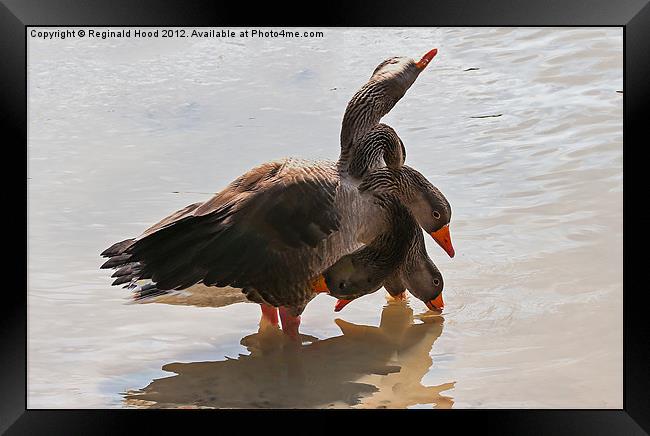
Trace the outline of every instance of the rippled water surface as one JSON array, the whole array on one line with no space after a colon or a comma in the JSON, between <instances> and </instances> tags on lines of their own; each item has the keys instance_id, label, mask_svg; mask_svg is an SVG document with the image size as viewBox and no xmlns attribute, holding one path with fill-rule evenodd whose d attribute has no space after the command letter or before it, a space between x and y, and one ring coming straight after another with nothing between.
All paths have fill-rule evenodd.
<instances>
[{"instance_id":1,"label":"rippled water surface","mask_svg":"<svg viewBox=\"0 0 650 436\"><path fill-rule=\"evenodd\" d=\"M622 30L615 28L415 28L407 29L323 29L324 38L284 39L28 39L28 335L28 407L286 407L621 408L622 400ZM259 308L229 289L216 294L197 287L192 294L149 304L126 304L128 291L110 285L110 273L100 269L99 252L116 241L132 237L174 210L206 198L258 163L286 156L337 159L341 116L349 99L382 59L400 54L417 58L435 46L439 54L384 121L395 128L406 144L409 162L443 191L453 206L451 229L457 256L450 260L429 237L426 247L445 277L445 308L442 316L431 315L420 301L387 302L384 291L362 298L335 315L333 298L320 294L303 313L304 348L295 351L275 330L259 330Z\"/></svg>"}]
</instances>

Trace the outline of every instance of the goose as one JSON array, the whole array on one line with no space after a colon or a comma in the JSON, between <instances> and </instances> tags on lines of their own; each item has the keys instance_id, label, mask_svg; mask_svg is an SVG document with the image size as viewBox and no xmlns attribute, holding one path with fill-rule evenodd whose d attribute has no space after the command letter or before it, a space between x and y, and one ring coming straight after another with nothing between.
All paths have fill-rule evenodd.
<instances>
[{"instance_id":1,"label":"goose","mask_svg":"<svg viewBox=\"0 0 650 436\"><path fill-rule=\"evenodd\" d=\"M325 292L338 299L334 309L337 313L353 300L376 291L383 286L394 298L402 299L406 290L425 303L429 309L439 311L443 308L442 292L444 285L442 274L427 254L423 236L420 227L410 211L404 207L396 196L379 192L374 194L374 201L387 211L386 217L388 221L383 233L379 234L371 243L341 258L313 281L311 285L314 292Z\"/></svg>"},{"instance_id":2,"label":"goose","mask_svg":"<svg viewBox=\"0 0 650 436\"><path fill-rule=\"evenodd\" d=\"M386 222L384 210L365 192L373 189L372 181L384 191L390 191L412 211L419 225L433 236L448 225L451 213L448 202L429 192L431 185L422 174L407 166L377 168L363 178L368 181L364 189L347 174L347 160L331 161L307 161L294 158L287 158L260 165L243 174L209 200L192 204L166 217L143 232L140 236L115 243L100 254L109 258L100 268L115 268L113 285L125 284L138 290L137 281L149 279L154 287L161 290L183 289L198 283L208 286L230 286L240 288L249 300L268 306L277 307L284 326L297 333L301 312L314 295L309 285L313 277L333 264L340 258L372 240ZM380 84L384 94L373 94L370 109L376 112L376 107L391 108L410 85L432 57L429 52L420 62L386 61L378 66L371 79L376 88ZM364 101L355 94L357 104L348 104L344 118L348 125L359 125L359 119L351 116ZM375 128L387 131L386 126L360 124L365 131L357 144L365 144L362 137ZM380 159L390 162L398 162L404 158L390 156L389 152ZM404 151L402 141L386 149ZM378 95L389 96L390 100L382 104ZM414 78L405 80L407 69ZM407 65L400 70L395 65Z\"/></svg>"}]
</instances>

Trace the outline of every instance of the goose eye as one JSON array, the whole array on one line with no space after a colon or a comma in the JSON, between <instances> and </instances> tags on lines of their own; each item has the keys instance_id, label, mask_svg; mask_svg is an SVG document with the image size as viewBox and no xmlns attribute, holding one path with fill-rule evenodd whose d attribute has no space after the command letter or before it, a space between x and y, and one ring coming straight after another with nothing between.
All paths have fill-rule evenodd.
<instances>
[{"instance_id":1,"label":"goose eye","mask_svg":"<svg viewBox=\"0 0 650 436\"><path fill-rule=\"evenodd\" d=\"M345 282L341 282L339 285L339 289L341 290L345 288L346 284L345 286Z\"/></svg>"},{"instance_id":2,"label":"goose eye","mask_svg":"<svg viewBox=\"0 0 650 436\"><path fill-rule=\"evenodd\" d=\"M433 215L435 219L440 219L441 215L438 211L433 211Z\"/></svg>"},{"instance_id":3,"label":"goose eye","mask_svg":"<svg viewBox=\"0 0 650 436\"><path fill-rule=\"evenodd\" d=\"M440 282L438 279L434 279L433 282L435 286L439 286Z\"/></svg>"}]
</instances>

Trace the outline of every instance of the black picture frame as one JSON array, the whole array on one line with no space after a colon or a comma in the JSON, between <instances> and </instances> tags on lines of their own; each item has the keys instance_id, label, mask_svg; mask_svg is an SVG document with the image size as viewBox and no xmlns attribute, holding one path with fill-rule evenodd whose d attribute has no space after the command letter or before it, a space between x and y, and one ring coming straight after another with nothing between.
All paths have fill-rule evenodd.
<instances>
[{"instance_id":1,"label":"black picture frame","mask_svg":"<svg viewBox=\"0 0 650 436\"><path fill-rule=\"evenodd\" d=\"M650 336L642 302L646 255L630 256L631 252L642 253L650 240L646 228L650 219L635 211L647 196L646 160L641 156L649 141L643 140L646 121L644 116L650 100L650 0L537 0L533 1L487 0L471 2L467 0L421 1L398 5L387 1L304 4L292 7L274 2L265 3L190 1L110 1L56 0L45 2L18 0L2 0L0 7L0 59L2 119L4 123L5 149L13 154L3 173L3 212L8 221L4 228L4 289L0 311L0 434L97 434L169 432L175 424L193 427L202 423L212 426L214 433L225 427L224 420L237 420L239 427L266 422L278 429L298 416L306 422L317 423L319 430L339 431L350 426L338 420L340 415L376 423L403 411L366 411L339 413L332 411L225 411L46 410L27 409L26 405L27 177L26 27L38 25L85 26L162 25L179 26L415 26L621 26L624 30L624 213L624 309L624 404L622 410L486 410L410 411L416 419L408 421L415 431L463 430L467 425L476 425L484 431L506 434L647 434L650 430ZM288 9L303 11L302 18L287 18ZM251 413L263 415L253 420ZM337 415L328 418L325 413Z\"/></svg>"}]
</instances>

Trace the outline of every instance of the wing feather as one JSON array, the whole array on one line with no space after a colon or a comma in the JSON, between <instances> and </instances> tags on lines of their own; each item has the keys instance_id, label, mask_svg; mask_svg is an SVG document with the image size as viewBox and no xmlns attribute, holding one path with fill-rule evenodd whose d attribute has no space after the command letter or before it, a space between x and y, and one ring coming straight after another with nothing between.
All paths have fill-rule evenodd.
<instances>
[{"instance_id":1,"label":"wing feather","mask_svg":"<svg viewBox=\"0 0 650 436\"><path fill-rule=\"evenodd\" d=\"M231 183L228 187L206 202L193 204L171 215L148 229L138 238L116 244L105 251L110 258L102 267L120 268L114 275L118 277L114 285L150 277L159 290L182 289L200 281L208 285L243 287L269 286L280 287L293 279L292 274L304 276L308 273L300 262L302 252L312 250L340 227L340 216L334 205L339 184L338 171L333 163L319 164L290 159L264 164L251 170Z\"/></svg>"}]
</instances>

